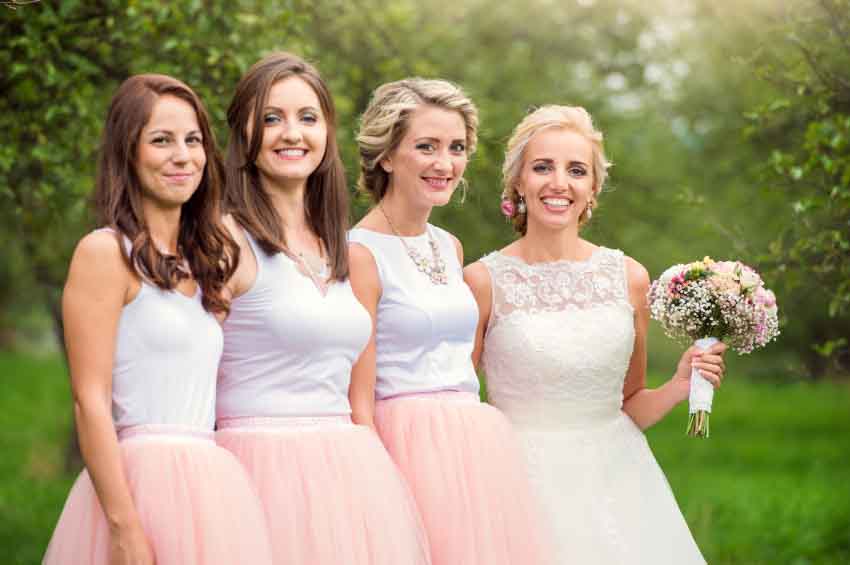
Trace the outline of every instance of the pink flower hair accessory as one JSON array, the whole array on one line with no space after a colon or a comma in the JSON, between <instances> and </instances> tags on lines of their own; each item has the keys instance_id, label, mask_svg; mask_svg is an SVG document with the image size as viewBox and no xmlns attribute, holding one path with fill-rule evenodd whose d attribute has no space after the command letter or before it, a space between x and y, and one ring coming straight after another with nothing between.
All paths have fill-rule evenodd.
<instances>
[{"instance_id":1,"label":"pink flower hair accessory","mask_svg":"<svg viewBox=\"0 0 850 565\"><path fill-rule=\"evenodd\" d=\"M506 217L510 218L514 216L516 212L516 208L513 202L507 197L503 197L501 201L500 207L501 211Z\"/></svg>"}]
</instances>

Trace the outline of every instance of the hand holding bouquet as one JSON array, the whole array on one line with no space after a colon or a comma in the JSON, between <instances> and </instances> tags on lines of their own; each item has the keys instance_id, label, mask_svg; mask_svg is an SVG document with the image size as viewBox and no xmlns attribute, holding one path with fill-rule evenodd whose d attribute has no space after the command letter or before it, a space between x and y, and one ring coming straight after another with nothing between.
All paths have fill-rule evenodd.
<instances>
[{"instance_id":1,"label":"hand holding bouquet","mask_svg":"<svg viewBox=\"0 0 850 565\"><path fill-rule=\"evenodd\" d=\"M702 349L707 349L720 340L739 353L748 353L767 344L779 335L776 300L773 292L765 288L761 277L751 268L738 261L714 261L707 257L701 261L670 267L651 286L648 297L651 316L661 323L666 335L681 342L692 343ZM713 396L713 387L694 369L691 373L688 434L693 436L709 437L709 420Z\"/></svg>"}]
</instances>

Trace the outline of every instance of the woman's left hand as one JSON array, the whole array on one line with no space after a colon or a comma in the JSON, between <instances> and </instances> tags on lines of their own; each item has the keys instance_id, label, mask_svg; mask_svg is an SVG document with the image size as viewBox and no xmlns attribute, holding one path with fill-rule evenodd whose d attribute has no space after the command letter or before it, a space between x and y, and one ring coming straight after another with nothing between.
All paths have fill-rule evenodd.
<instances>
[{"instance_id":1,"label":"woman's left hand","mask_svg":"<svg viewBox=\"0 0 850 565\"><path fill-rule=\"evenodd\" d=\"M723 342L718 342L707 350L703 350L694 345L684 352L679 361L674 379L686 381L689 387L691 371L693 367L699 370L701 375L713 385L715 389L719 388L722 382L725 371L724 355L727 347Z\"/></svg>"}]
</instances>

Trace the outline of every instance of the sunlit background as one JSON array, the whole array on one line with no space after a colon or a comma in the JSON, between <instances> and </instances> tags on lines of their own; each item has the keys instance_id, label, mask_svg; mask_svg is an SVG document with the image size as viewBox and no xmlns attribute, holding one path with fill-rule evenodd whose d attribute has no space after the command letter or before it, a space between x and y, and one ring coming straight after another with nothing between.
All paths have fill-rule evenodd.
<instances>
[{"instance_id":1,"label":"sunlit background","mask_svg":"<svg viewBox=\"0 0 850 565\"><path fill-rule=\"evenodd\" d=\"M79 237L93 227L88 203L101 124L112 92L130 73L163 72L184 79L201 94L213 116L222 147L226 142L224 113L237 78L264 53L283 48L313 60L332 87L340 117L338 133L352 188L358 176L354 133L358 116L377 84L413 75L451 79L463 86L481 109L480 145L467 174L469 193L432 217L462 240L468 262L511 241L513 234L499 213L500 171L504 144L513 127L529 110L546 103L584 105L605 134L612 175L585 236L594 242L626 251L657 276L668 265L709 256L744 260L758 269L778 295L783 324L779 341L745 358L730 357L727 381L715 400L710 441L684 438L684 406L647 433L700 547L711 564L850 563L850 189L850 2L846 0L655 0L651 1L531 0L522 2L471 0L293 0L281 2L229 0L97 2L93 1L0 2L0 383L0 563L38 563L80 463L73 450L70 394L57 323L58 301L71 250ZM650 342L650 381L656 384L669 377L682 350L653 326ZM356 200L353 220L366 211L366 200Z\"/></svg>"}]
</instances>

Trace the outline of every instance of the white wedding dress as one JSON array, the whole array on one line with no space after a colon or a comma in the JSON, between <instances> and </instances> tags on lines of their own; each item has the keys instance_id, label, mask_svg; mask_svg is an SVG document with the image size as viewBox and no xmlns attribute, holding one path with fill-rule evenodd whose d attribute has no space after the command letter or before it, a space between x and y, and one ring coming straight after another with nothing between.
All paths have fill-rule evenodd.
<instances>
[{"instance_id":1,"label":"white wedding dress","mask_svg":"<svg viewBox=\"0 0 850 565\"><path fill-rule=\"evenodd\" d=\"M517 258L494 252L482 259L491 275L493 301L482 360L487 379L489 401L510 419L526 449L531 478L548 515L544 517L557 540L559 565L612 564L681 565L705 563L642 432L622 410L622 390L634 343L633 310L629 302L623 252L598 248L589 260L581 262L562 261L530 265Z\"/></svg>"}]
</instances>

